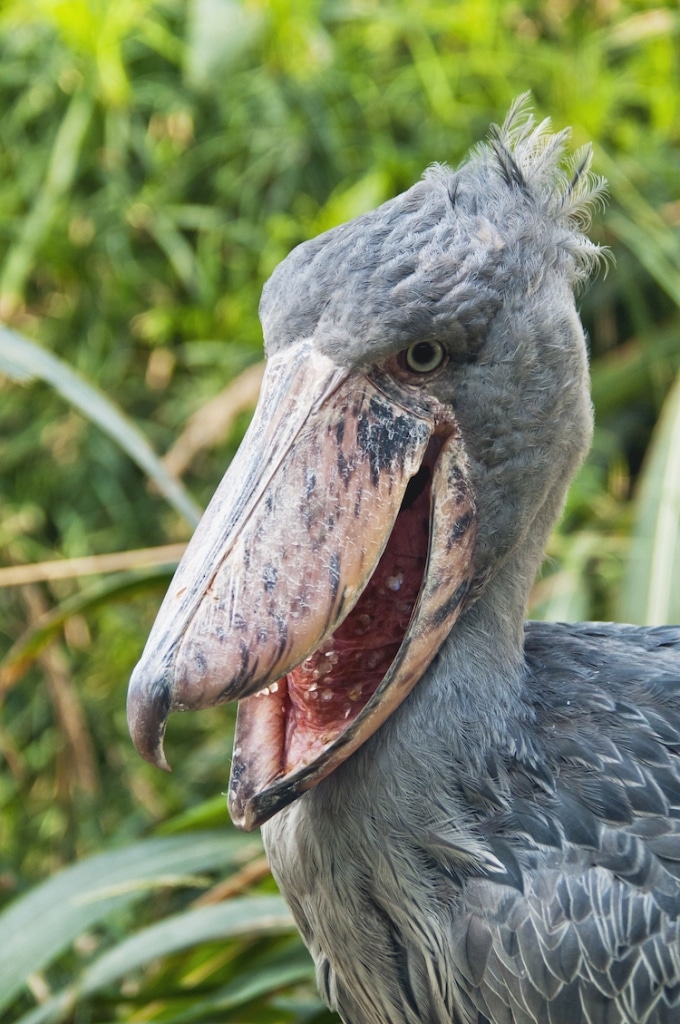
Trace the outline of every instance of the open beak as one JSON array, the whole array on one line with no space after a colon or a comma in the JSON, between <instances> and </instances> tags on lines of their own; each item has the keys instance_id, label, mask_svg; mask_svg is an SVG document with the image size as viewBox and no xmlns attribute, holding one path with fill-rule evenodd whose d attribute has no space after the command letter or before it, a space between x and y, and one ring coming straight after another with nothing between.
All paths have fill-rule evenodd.
<instances>
[{"instance_id":1,"label":"open beak","mask_svg":"<svg viewBox=\"0 0 680 1024\"><path fill-rule=\"evenodd\" d=\"M383 723L418 681L461 612L472 577L475 513L464 451L452 410L420 389L403 384L376 367L348 372L304 341L269 359L258 408L242 445L211 502L176 572L129 688L128 718L134 743L144 758L167 769L162 742L169 713L240 700L228 805L236 825L248 829L256 827L336 768Z\"/></svg>"}]
</instances>

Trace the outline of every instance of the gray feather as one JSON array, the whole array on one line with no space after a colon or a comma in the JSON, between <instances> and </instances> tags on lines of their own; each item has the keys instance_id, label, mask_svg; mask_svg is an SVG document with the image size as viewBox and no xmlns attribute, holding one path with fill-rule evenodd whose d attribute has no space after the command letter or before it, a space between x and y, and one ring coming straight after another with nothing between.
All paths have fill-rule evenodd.
<instances>
[{"instance_id":1,"label":"gray feather","mask_svg":"<svg viewBox=\"0 0 680 1024\"><path fill-rule=\"evenodd\" d=\"M320 993L349 1024L680 1024L680 631L592 624L522 626L528 593L567 484L588 447L591 425L585 345L572 294L601 255L582 233L589 207L602 191L582 153L566 172L559 167L566 135L552 135L518 109L457 171L435 167L413 188L371 213L300 246L284 261L265 289L260 312L270 353L306 336L335 361L354 368L387 358L415 340L440 339L450 354L448 370L431 385L433 395L454 406L468 454L480 514L474 598L425 675L397 711L350 759L264 826L269 861L316 962Z\"/></svg>"}]
</instances>

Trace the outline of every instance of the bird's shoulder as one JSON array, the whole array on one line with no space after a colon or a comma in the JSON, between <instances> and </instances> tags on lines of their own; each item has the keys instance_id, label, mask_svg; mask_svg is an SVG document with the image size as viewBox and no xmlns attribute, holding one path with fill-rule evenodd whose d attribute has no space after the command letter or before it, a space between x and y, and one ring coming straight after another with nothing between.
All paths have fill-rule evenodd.
<instances>
[{"instance_id":1,"label":"bird's shoulder","mask_svg":"<svg viewBox=\"0 0 680 1024\"><path fill-rule=\"evenodd\" d=\"M490 742L482 771L458 774L462 797L468 809L487 832L509 837L525 835L546 847L566 842L585 849L600 845L604 830L651 828L649 820L680 821L680 627L648 628L595 623L569 625L532 622L526 625L525 670L522 711L508 723L502 745Z\"/></svg>"},{"instance_id":2,"label":"bird's shoulder","mask_svg":"<svg viewBox=\"0 0 680 1024\"><path fill-rule=\"evenodd\" d=\"M531 729L517 729L515 792L523 790L539 799L542 792L555 792L565 800L561 817L568 829L572 817L570 800L583 805L582 822L590 811L597 821L613 825L629 825L640 816L680 817L680 627L645 628L604 623L582 623L574 625L528 623L526 631L525 653L527 673L525 694ZM531 779L531 763L536 763L536 778Z\"/></svg>"},{"instance_id":3,"label":"bird's shoulder","mask_svg":"<svg viewBox=\"0 0 680 1024\"><path fill-rule=\"evenodd\" d=\"M649 629L596 623L569 625L529 623L526 630L527 700L532 709L531 727L515 729L513 756L494 766L483 788L496 799L477 820L499 865L465 886L465 911L455 923L455 960L470 1000L469 1017L504 1022L548 1020L552 1024L598 1024L610 1021L655 1024L680 1022L680 628Z\"/></svg>"},{"instance_id":4,"label":"bird's shoulder","mask_svg":"<svg viewBox=\"0 0 680 1024\"><path fill-rule=\"evenodd\" d=\"M529 623L526 630L525 718L509 724L506 750L490 749L484 774L466 782L465 800L477 810L477 821L491 841L508 844L507 864L513 867L512 850L517 849L531 862L533 850L582 850L620 876L641 886L658 857L676 858L680 866L680 629L668 627L652 629L593 623L572 625Z\"/></svg>"}]
</instances>

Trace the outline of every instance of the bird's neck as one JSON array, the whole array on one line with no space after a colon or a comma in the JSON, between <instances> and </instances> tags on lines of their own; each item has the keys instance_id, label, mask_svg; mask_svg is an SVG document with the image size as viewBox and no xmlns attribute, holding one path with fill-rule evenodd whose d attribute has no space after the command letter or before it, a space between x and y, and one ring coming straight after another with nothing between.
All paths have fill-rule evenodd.
<instances>
[{"instance_id":1,"label":"bird's neck","mask_svg":"<svg viewBox=\"0 0 680 1024\"><path fill-rule=\"evenodd\" d=\"M456 623L436 658L398 713L394 726L412 730L417 721L425 737L440 729L448 734L454 757L458 746L462 763L476 752L482 757L485 748L502 743L509 734L509 723L526 721L529 714L525 692L524 625L530 592L544 553L544 547L562 501L562 494L554 496L537 515L522 542L495 571L477 599Z\"/></svg>"}]
</instances>

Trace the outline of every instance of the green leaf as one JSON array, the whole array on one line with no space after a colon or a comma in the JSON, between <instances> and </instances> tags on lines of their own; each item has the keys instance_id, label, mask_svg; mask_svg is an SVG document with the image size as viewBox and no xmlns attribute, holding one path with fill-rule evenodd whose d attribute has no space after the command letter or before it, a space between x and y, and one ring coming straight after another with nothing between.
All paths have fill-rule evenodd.
<instances>
[{"instance_id":1,"label":"green leaf","mask_svg":"<svg viewBox=\"0 0 680 1024\"><path fill-rule=\"evenodd\" d=\"M545 621L576 621L589 618L590 596L587 584L587 564L601 547L602 541L598 534L582 531L566 540L558 535L551 537L550 554L558 557L559 567L556 571L548 573L535 585L532 597L531 616Z\"/></svg>"},{"instance_id":2,"label":"green leaf","mask_svg":"<svg viewBox=\"0 0 680 1024\"><path fill-rule=\"evenodd\" d=\"M180 481L170 475L142 433L102 391L86 381L60 359L30 340L0 325L0 369L13 379L23 383L31 379L40 379L51 385L57 392L117 443L150 478L169 503L193 526L197 525L201 512Z\"/></svg>"},{"instance_id":3,"label":"green leaf","mask_svg":"<svg viewBox=\"0 0 680 1024\"><path fill-rule=\"evenodd\" d=\"M94 103L91 95L79 89L73 96L56 134L44 182L30 212L22 221L18 238L6 255L0 279L0 300L7 301L12 304L23 294L27 280L32 270L39 247L47 236L55 217L59 202L71 187L75 177L82 146L92 115Z\"/></svg>"},{"instance_id":4,"label":"green leaf","mask_svg":"<svg viewBox=\"0 0 680 1024\"><path fill-rule=\"evenodd\" d=\"M623 346L618 347L594 363L591 370L591 387L593 400L599 419L638 401L646 386L651 391L656 383L672 378L675 370L680 370L680 347L678 343L678 325L672 321L669 326L654 323L644 334L629 341Z\"/></svg>"},{"instance_id":5,"label":"green leaf","mask_svg":"<svg viewBox=\"0 0 680 1024\"><path fill-rule=\"evenodd\" d=\"M263 13L254 5L249 5L230 0L193 0L189 10L185 66L185 72L188 80L195 87L209 89L216 75L225 75L248 51L258 39L264 24Z\"/></svg>"},{"instance_id":6,"label":"green leaf","mask_svg":"<svg viewBox=\"0 0 680 1024\"><path fill-rule=\"evenodd\" d=\"M251 971L240 972L235 979L214 993L207 999L193 1000L191 1008L172 1017L172 1024L191 1024L195 1021L214 1019L216 1013L223 1013L272 992L294 983L314 980L314 969L312 959L299 942L293 951L289 951L284 962L259 964ZM322 1008L322 1003L318 999L318 1007Z\"/></svg>"},{"instance_id":7,"label":"green leaf","mask_svg":"<svg viewBox=\"0 0 680 1024\"><path fill-rule=\"evenodd\" d=\"M168 1024L189 1024L203 1020L214 1020L217 1013L224 1013L291 984L314 980L314 966L308 954L299 942L283 956L278 955L273 962L258 963L253 971L240 972L236 978L206 998L194 998L187 1010L183 999L178 1013L171 1012L172 1001L169 995L162 1019ZM129 971L143 967L153 957L146 957L143 948L139 950L141 957L138 962L134 954L125 966L124 961L137 940L146 939L157 950L158 935L155 927L141 932L131 940L127 940L103 956L85 972L80 982L72 984L20 1018L15 1024L59 1024L82 997L93 996L100 989L116 981ZM232 901L243 905L236 915L201 915L196 940L166 951L171 953L205 941L243 937L247 939L263 934L277 934L290 928L293 921L280 897L261 897ZM249 922L235 927L227 919L248 911L247 903L258 904ZM283 904L284 913L280 919L274 902ZM228 909L224 906L207 908L213 911ZM218 923L221 918L225 928L221 929ZM199 936L204 931L204 939Z\"/></svg>"},{"instance_id":8,"label":"green leaf","mask_svg":"<svg viewBox=\"0 0 680 1024\"><path fill-rule=\"evenodd\" d=\"M680 621L680 505L680 373L666 400L650 446L639 484L630 560L624 583L621 606L622 619L635 623L655 625Z\"/></svg>"},{"instance_id":9,"label":"green leaf","mask_svg":"<svg viewBox=\"0 0 680 1024\"><path fill-rule=\"evenodd\" d=\"M89 995L154 959L206 942L236 937L283 933L295 930L293 918L283 898L276 895L233 898L213 906L202 907L173 915L135 934L104 954L84 972L80 988L82 995Z\"/></svg>"},{"instance_id":10,"label":"green leaf","mask_svg":"<svg viewBox=\"0 0 680 1024\"><path fill-rule=\"evenodd\" d=\"M99 607L105 607L117 600L124 600L158 588L165 588L169 583L175 567L171 566L160 566L152 567L142 573L120 573L106 579L64 600L24 633L0 662L0 693L20 677L45 648L61 631L66 621L75 615L89 613Z\"/></svg>"},{"instance_id":11,"label":"green leaf","mask_svg":"<svg viewBox=\"0 0 680 1024\"><path fill-rule=\"evenodd\" d=\"M613 210L607 215L608 229L625 244L678 307L680 306L680 238L639 192L618 162L609 155L603 147L598 148L598 158L600 165L604 170L612 188L612 192L625 213Z\"/></svg>"},{"instance_id":12,"label":"green leaf","mask_svg":"<svg viewBox=\"0 0 680 1024\"><path fill-rule=\"evenodd\" d=\"M205 832L144 841L128 847L95 856L66 869L13 902L0 916L0 1012L9 1005L22 988L28 976L49 964L85 931L111 914L140 900L151 888L187 884L187 876L201 871L226 868L242 862L260 849L253 839L234 832Z\"/></svg>"},{"instance_id":13,"label":"green leaf","mask_svg":"<svg viewBox=\"0 0 680 1024\"><path fill-rule=\"evenodd\" d=\"M158 826L157 832L161 835L171 835L193 829L206 829L215 827L224 820L225 814L226 798L224 794L220 794L191 807Z\"/></svg>"}]
</instances>

